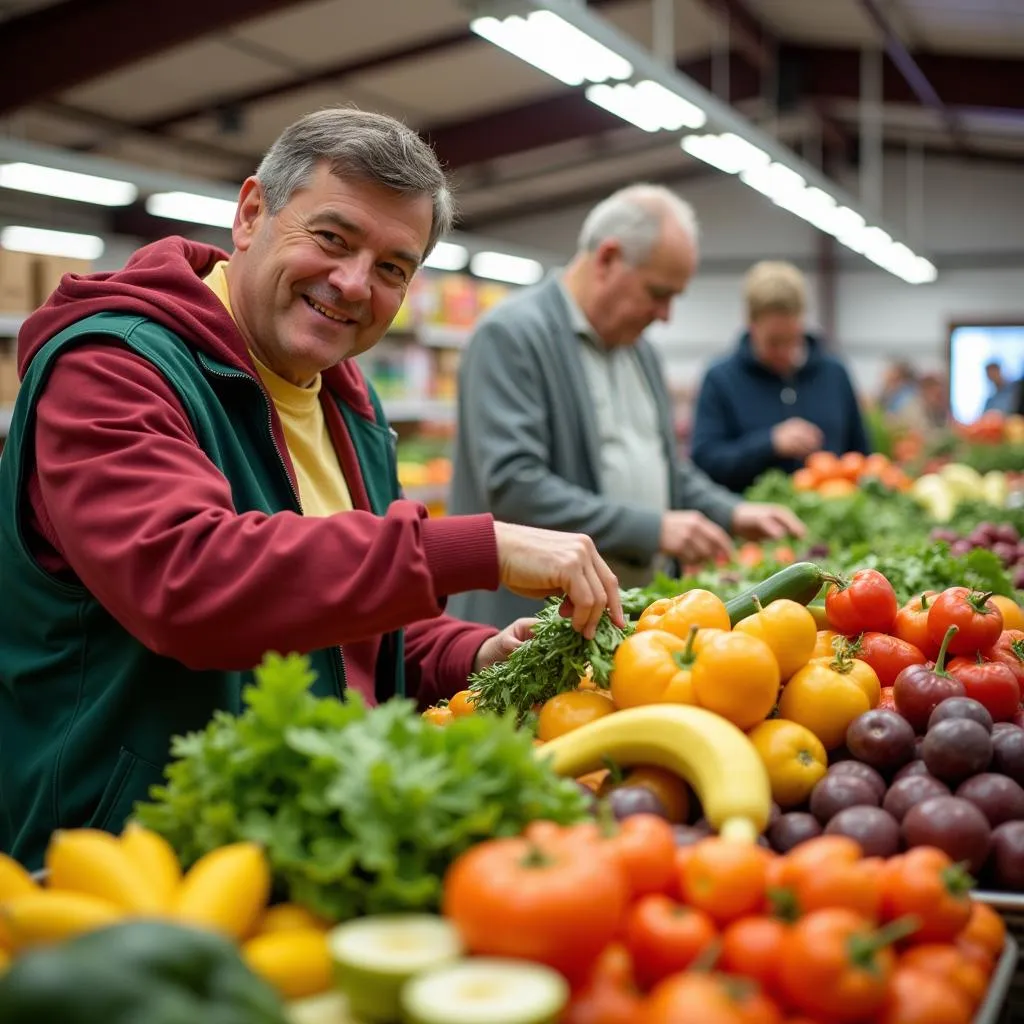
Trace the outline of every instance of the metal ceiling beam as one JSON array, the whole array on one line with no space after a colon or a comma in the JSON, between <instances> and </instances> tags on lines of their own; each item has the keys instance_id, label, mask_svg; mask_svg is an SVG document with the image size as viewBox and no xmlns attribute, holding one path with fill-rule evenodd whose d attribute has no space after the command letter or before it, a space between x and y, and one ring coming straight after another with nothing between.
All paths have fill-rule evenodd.
<instances>
[{"instance_id":1,"label":"metal ceiling beam","mask_svg":"<svg viewBox=\"0 0 1024 1024\"><path fill-rule=\"evenodd\" d=\"M53 97L69 89L205 35L289 6L293 0L175 0L171 3L145 3L140 0L65 0L4 22L0 40L0 66L3 70L5 86L0 92L0 115Z\"/></svg>"},{"instance_id":2,"label":"metal ceiling beam","mask_svg":"<svg viewBox=\"0 0 1024 1024\"><path fill-rule=\"evenodd\" d=\"M938 114L942 119L951 137L959 146L967 146L967 141L963 129L956 115L942 99L930 80L908 48L877 0L860 0L860 5L882 35L886 52L920 103Z\"/></svg>"}]
</instances>

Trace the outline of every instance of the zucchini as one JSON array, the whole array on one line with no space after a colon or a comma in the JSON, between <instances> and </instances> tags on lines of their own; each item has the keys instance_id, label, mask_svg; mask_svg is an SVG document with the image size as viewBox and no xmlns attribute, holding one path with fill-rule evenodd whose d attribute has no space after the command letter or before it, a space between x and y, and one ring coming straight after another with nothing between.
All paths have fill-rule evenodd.
<instances>
[{"instance_id":1,"label":"zucchini","mask_svg":"<svg viewBox=\"0 0 1024 1024\"><path fill-rule=\"evenodd\" d=\"M824 570L812 562L795 562L739 594L726 603L732 625L757 612L756 600L763 606L780 599L788 599L806 606L818 595L825 580Z\"/></svg>"}]
</instances>

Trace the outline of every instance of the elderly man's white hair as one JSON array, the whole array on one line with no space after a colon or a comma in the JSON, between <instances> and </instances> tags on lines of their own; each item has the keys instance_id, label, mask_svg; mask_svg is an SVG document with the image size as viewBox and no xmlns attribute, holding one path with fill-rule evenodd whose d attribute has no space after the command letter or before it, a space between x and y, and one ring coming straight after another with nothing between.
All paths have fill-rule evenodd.
<instances>
[{"instance_id":1,"label":"elderly man's white hair","mask_svg":"<svg viewBox=\"0 0 1024 1024\"><path fill-rule=\"evenodd\" d=\"M659 238L665 218L672 217L695 244L698 240L699 228L695 213L691 205L667 188L655 184L638 183L620 189L596 205L584 220L578 239L578 252L592 253L606 240L615 239L622 248L624 257L631 265L638 266L647 262Z\"/></svg>"}]
</instances>

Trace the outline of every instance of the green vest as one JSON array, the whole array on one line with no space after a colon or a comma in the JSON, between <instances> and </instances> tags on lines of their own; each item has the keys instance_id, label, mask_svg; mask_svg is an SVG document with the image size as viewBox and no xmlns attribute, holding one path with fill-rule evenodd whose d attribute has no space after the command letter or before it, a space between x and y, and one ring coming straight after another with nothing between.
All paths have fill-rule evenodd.
<instances>
[{"instance_id":1,"label":"green vest","mask_svg":"<svg viewBox=\"0 0 1024 1024\"><path fill-rule=\"evenodd\" d=\"M163 776L171 737L203 728L217 709L239 712L243 687L251 681L251 671L192 670L176 660L154 653L129 634L84 587L49 576L31 557L24 537L25 475L31 462L35 405L60 352L97 335L110 335L153 364L177 393L205 454L229 481L237 512L301 511L272 429L270 403L257 379L190 347L170 330L136 315L102 313L78 322L49 340L34 357L20 388L7 441L0 462L0 847L32 868L39 867L48 838L57 827L88 826L118 832L134 807ZM373 512L381 515L399 494L393 435L371 390L378 422L368 422L335 397L354 445ZM404 693L403 639L401 632L384 636L377 673L378 699ZM318 677L314 693L341 696L345 686L343 653L338 647L308 653Z\"/></svg>"}]
</instances>

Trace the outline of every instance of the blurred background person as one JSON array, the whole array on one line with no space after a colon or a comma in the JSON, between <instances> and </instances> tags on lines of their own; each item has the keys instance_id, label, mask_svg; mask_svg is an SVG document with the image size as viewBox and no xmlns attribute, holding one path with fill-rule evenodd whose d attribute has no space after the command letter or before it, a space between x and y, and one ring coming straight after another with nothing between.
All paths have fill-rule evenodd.
<instances>
[{"instance_id":1,"label":"blurred background person","mask_svg":"<svg viewBox=\"0 0 1024 1024\"><path fill-rule=\"evenodd\" d=\"M985 374L992 386L992 390L984 405L984 412L999 412L1005 415L1010 415L1017 411L1019 400L1019 391L1022 385L1020 381L1008 380L1005 376L1001 365L998 361L992 360L985 365Z\"/></svg>"},{"instance_id":2,"label":"blurred background person","mask_svg":"<svg viewBox=\"0 0 1024 1024\"><path fill-rule=\"evenodd\" d=\"M896 361L889 364L884 372L882 385L877 402L879 411L886 416L899 416L904 409L918 397L918 375L911 365L904 361Z\"/></svg>"},{"instance_id":3,"label":"blurred background person","mask_svg":"<svg viewBox=\"0 0 1024 1024\"><path fill-rule=\"evenodd\" d=\"M744 287L747 327L733 353L711 365L702 384L694 418L692 456L694 463L714 480L735 491L744 491L762 472L775 467L791 473L801 466L807 456L816 450L869 452L870 447L859 405L846 369L806 328L807 288L803 274L790 263L767 261L756 264L747 274Z\"/></svg>"}]
</instances>

